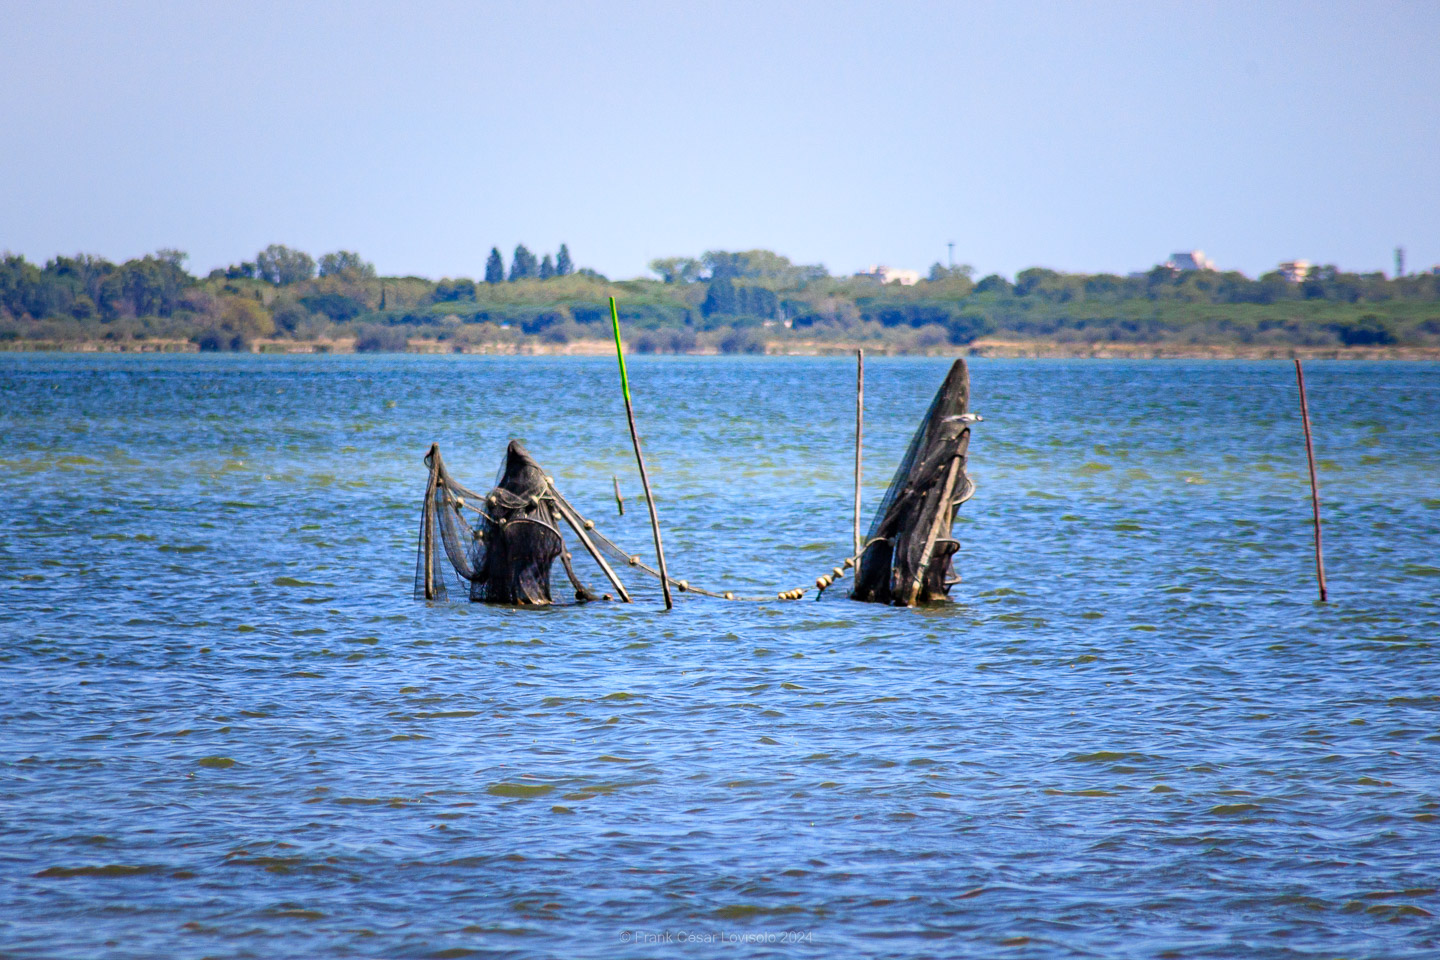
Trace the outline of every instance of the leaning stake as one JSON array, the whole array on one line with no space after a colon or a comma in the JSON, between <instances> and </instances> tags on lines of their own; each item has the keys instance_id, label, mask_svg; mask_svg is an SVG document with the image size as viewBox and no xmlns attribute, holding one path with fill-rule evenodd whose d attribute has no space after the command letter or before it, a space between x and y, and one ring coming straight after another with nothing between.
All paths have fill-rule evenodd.
<instances>
[{"instance_id":1,"label":"leaning stake","mask_svg":"<svg viewBox=\"0 0 1440 960\"><path fill-rule=\"evenodd\" d=\"M648 476L637 430L629 387L616 304L614 297L609 297L613 331L619 364L626 413L630 432L649 512L656 550L659 570L666 609L670 610L673 606L658 520L658 516L648 480Z\"/></svg>"},{"instance_id":2,"label":"leaning stake","mask_svg":"<svg viewBox=\"0 0 1440 960\"><path fill-rule=\"evenodd\" d=\"M617 506L619 516L624 516L624 503L618 483L618 477L612 476L612 480L614 487L614 494Z\"/></svg>"},{"instance_id":3,"label":"leaning stake","mask_svg":"<svg viewBox=\"0 0 1440 960\"><path fill-rule=\"evenodd\" d=\"M857 365L857 388L856 411L855 448L853 555L858 559L862 551L861 516L862 447L863 427L864 385L864 357L863 348L856 349Z\"/></svg>"},{"instance_id":4,"label":"leaning stake","mask_svg":"<svg viewBox=\"0 0 1440 960\"><path fill-rule=\"evenodd\" d=\"M422 515L425 572L424 577L424 596L427 601L435 599L436 595L435 582L435 546L433 540L435 520L434 503L439 474L438 444L432 443L430 450L425 459L429 465L430 469Z\"/></svg>"},{"instance_id":5,"label":"leaning stake","mask_svg":"<svg viewBox=\"0 0 1440 960\"><path fill-rule=\"evenodd\" d=\"M1295 364L1305 438L1310 480L1312 491L1315 557L1320 601L1327 602L1327 589L1323 558L1319 493L1310 422L1303 371L1300 360L1296 357Z\"/></svg>"}]
</instances>

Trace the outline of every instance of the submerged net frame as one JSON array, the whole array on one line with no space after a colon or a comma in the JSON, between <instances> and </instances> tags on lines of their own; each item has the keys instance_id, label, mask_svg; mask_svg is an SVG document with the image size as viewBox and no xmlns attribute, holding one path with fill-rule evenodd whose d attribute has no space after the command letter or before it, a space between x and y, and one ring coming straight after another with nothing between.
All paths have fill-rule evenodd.
<instances>
[{"instance_id":1,"label":"submerged net frame","mask_svg":"<svg viewBox=\"0 0 1440 960\"><path fill-rule=\"evenodd\" d=\"M958 507L973 495L975 486L966 469L971 426L979 418L969 412L969 375L963 358L954 362L913 438L875 514L856 566L856 580L850 596L855 600L908 606L943 599L959 578L954 572L953 557L960 545L950 534Z\"/></svg>"},{"instance_id":2,"label":"submerged net frame","mask_svg":"<svg viewBox=\"0 0 1440 960\"><path fill-rule=\"evenodd\" d=\"M433 445L424 460L430 471L421 519L414 593L417 599L448 600L451 582L465 590L471 601L524 605L549 604L551 599L551 570L555 559L561 559L579 601L600 599L576 577L549 491L551 481L519 441L511 441L496 486L483 497L453 480L445 466L437 445ZM476 524L470 523L465 514L467 508L476 514ZM449 565L440 561L442 551Z\"/></svg>"},{"instance_id":3,"label":"submerged net frame","mask_svg":"<svg viewBox=\"0 0 1440 960\"><path fill-rule=\"evenodd\" d=\"M512 605L552 604L551 572L555 559L560 559L578 602L632 598L611 564L637 569L659 582L663 574L601 532L568 501L518 440L511 440L494 488L482 497L451 477L434 443L424 459L429 472L418 537L414 598L447 601L453 588L461 589L469 600ZM862 552L815 582L820 595L852 565L857 569L851 599L905 605L943 599L956 581L952 559L960 544L949 535L956 511L975 491L966 469L971 424L980 418L968 413L969 381L965 361L957 360L936 394L876 512ZM567 526L615 592L596 595L579 577L562 530ZM679 591L725 600L763 601L801 599L805 588L783 591L773 596L738 596L732 591L711 591L672 577L662 578Z\"/></svg>"},{"instance_id":4,"label":"submerged net frame","mask_svg":"<svg viewBox=\"0 0 1440 960\"><path fill-rule=\"evenodd\" d=\"M578 602L610 600L631 601L630 592L615 572L615 566L633 567L659 582L660 572L595 528L556 488L553 481L518 441L511 441L494 489L482 497L451 477L435 444L424 458L429 474L418 536L414 595L417 600L449 600L457 587L471 601L518 605L553 604L551 572L555 559L560 559ZM614 591L598 594L581 580L562 529L567 527ZM678 590L720 599L758 601L776 598L711 591L674 577L666 579Z\"/></svg>"}]
</instances>

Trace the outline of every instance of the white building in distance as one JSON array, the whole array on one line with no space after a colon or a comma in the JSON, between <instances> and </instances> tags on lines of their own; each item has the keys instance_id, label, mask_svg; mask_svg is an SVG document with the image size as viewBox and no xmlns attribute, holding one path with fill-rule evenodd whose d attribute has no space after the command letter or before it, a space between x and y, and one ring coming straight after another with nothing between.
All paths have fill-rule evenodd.
<instances>
[{"instance_id":1,"label":"white building in distance","mask_svg":"<svg viewBox=\"0 0 1440 960\"><path fill-rule=\"evenodd\" d=\"M1217 270L1214 262L1206 257L1202 250L1173 253L1164 266L1183 272L1203 270L1210 271Z\"/></svg>"},{"instance_id":2,"label":"white building in distance","mask_svg":"<svg viewBox=\"0 0 1440 960\"><path fill-rule=\"evenodd\" d=\"M1307 260L1298 259L1291 261L1286 261L1278 264L1278 271L1289 283L1299 283L1305 280L1312 266Z\"/></svg>"},{"instance_id":3,"label":"white building in distance","mask_svg":"<svg viewBox=\"0 0 1440 960\"><path fill-rule=\"evenodd\" d=\"M884 284L898 282L905 287L917 284L921 280L921 275L918 271L902 269L881 265L872 265L866 269L856 274L857 277L863 277L875 279Z\"/></svg>"}]
</instances>

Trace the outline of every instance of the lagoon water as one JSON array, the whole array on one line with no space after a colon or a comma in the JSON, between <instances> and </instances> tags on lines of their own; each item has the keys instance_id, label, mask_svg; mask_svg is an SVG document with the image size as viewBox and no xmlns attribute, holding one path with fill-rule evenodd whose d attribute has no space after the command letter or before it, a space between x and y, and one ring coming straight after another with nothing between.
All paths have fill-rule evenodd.
<instances>
[{"instance_id":1,"label":"lagoon water","mask_svg":"<svg viewBox=\"0 0 1440 960\"><path fill-rule=\"evenodd\" d=\"M825 599L750 605L683 596L667 615L648 591L639 603L515 610L411 599L425 447L437 440L461 482L487 490L509 437L520 436L577 505L636 553L651 552L612 361L562 358L17 356L0 358L0 952L13 957L891 957L1435 957L1440 936L1440 365L1315 363L1307 369L1321 470L1332 603L1315 603L1304 453L1292 368L1284 363L973 361L975 498L962 509L953 602L913 611ZM849 545L854 366L848 359L634 358L635 397L673 572L702 585L752 594L812 584ZM947 366L938 359L874 359L867 365L866 500L873 506ZM619 476L631 509L616 518L610 477Z\"/></svg>"}]
</instances>

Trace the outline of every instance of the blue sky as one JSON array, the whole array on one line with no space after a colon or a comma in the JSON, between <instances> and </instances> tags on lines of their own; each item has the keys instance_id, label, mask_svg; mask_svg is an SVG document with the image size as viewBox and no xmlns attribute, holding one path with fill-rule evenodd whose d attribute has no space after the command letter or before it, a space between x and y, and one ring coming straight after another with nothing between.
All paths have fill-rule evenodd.
<instances>
[{"instance_id":1,"label":"blue sky","mask_svg":"<svg viewBox=\"0 0 1440 960\"><path fill-rule=\"evenodd\" d=\"M1007 274L1036 264L1069 271L1142 270L1177 250L1201 247L1223 267L1257 274L1290 257L1389 273L1397 243L1415 270L1440 262L1440 3L528 3L75 3L0 0L0 247L37 260L81 250L120 259L170 245L190 252L194 272L248 258L272 241L313 252L356 248L386 274L480 275L490 246L548 251L567 241L577 261L617 278L641 275L651 257L763 246L844 273L876 262L925 270L954 240L956 261Z\"/></svg>"}]
</instances>

